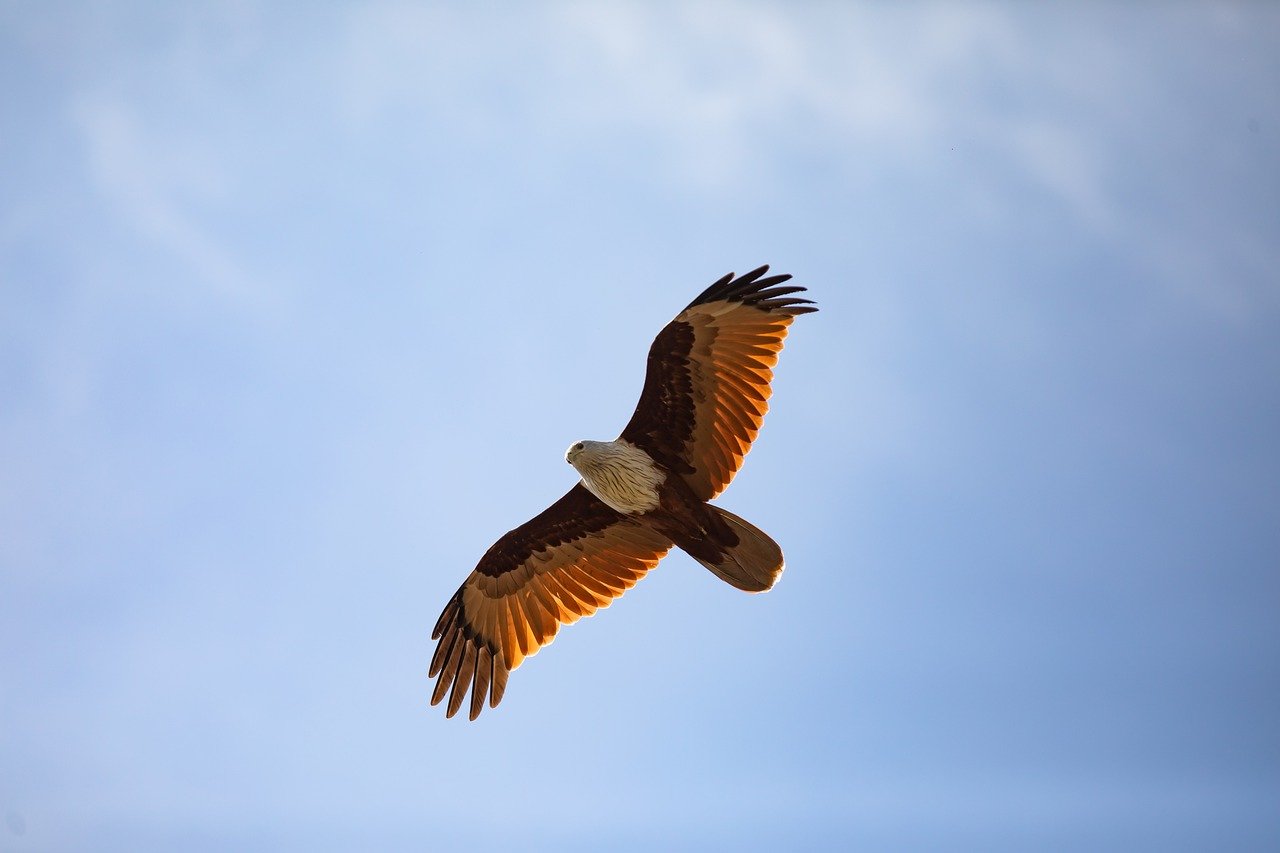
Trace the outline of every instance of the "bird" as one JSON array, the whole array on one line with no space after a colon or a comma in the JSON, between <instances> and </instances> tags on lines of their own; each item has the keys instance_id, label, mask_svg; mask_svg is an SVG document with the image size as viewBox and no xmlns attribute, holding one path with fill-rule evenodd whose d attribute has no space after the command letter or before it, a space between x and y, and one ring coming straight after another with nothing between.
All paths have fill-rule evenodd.
<instances>
[{"instance_id":1,"label":"bird","mask_svg":"<svg viewBox=\"0 0 1280 853\"><path fill-rule=\"evenodd\" d=\"M785 569L782 548L759 528L711 502L733 480L761 427L771 392L772 373L793 318L818 310L811 300L794 296L807 288L785 285L791 275L768 275L768 264L739 277L730 272L709 286L660 331L649 349L645 378L637 408L617 439L610 441L579 440L567 448L566 460L581 478L569 491L539 514L496 540L448 602L435 625L431 636L437 643L427 677L437 679L430 698L433 706L447 698L446 717L454 717L470 692L469 719L477 719L487 699L491 709L502 701L510 672L554 638L559 628L607 606L635 584L675 546L733 587L753 594L771 589Z\"/></svg>"}]
</instances>

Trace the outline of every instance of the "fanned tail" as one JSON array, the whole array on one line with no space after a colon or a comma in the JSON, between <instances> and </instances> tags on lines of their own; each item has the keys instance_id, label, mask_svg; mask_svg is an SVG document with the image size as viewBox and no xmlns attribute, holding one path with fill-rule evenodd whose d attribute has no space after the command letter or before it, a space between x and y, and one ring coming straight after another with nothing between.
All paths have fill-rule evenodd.
<instances>
[{"instance_id":1,"label":"fanned tail","mask_svg":"<svg viewBox=\"0 0 1280 853\"><path fill-rule=\"evenodd\" d=\"M762 531L743 519L721 508L706 503L705 508L710 511L718 523L700 539L694 540L684 537L676 537L676 544L715 575L736 588L753 593L766 591L774 586L784 570L784 557L778 544Z\"/></svg>"}]
</instances>

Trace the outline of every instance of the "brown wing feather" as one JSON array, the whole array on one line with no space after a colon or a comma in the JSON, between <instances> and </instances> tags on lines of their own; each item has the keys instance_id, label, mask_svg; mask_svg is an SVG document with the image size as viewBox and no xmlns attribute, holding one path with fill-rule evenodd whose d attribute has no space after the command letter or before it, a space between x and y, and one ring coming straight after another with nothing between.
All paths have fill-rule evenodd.
<instances>
[{"instance_id":1,"label":"brown wing feather","mask_svg":"<svg viewBox=\"0 0 1280 853\"><path fill-rule=\"evenodd\" d=\"M781 285L791 278L787 275L765 277L767 265L735 279L731 274L714 283L661 331L650 348L645 382L638 408L620 437L646 450L662 465L683 475L699 499L710 500L725 488L740 467L761 426L771 391L772 371L793 317L818 310L807 300L791 297L805 288Z\"/></svg>"},{"instance_id":2,"label":"brown wing feather","mask_svg":"<svg viewBox=\"0 0 1280 853\"><path fill-rule=\"evenodd\" d=\"M495 707L503 697L508 675L521 661L552 641L559 628L608 605L656 565L671 547L671 542L641 522L615 512L578 484L548 509L498 540L447 604L431 636L438 642L428 675L438 678L430 703L438 704L448 695L447 716L455 715L470 690L469 717L474 720L482 710L487 692L490 707Z\"/></svg>"}]
</instances>

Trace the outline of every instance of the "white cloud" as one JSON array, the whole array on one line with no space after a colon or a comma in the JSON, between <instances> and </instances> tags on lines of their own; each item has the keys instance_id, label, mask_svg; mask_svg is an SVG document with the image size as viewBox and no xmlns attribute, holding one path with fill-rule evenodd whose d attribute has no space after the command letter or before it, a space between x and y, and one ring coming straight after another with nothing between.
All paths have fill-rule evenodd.
<instances>
[{"instance_id":1,"label":"white cloud","mask_svg":"<svg viewBox=\"0 0 1280 853\"><path fill-rule=\"evenodd\" d=\"M779 135L794 126L811 126L857 147L865 140L896 145L924 136L944 119L930 86L951 72L952 59L1007 37L999 18L960 27L953 36L935 27L926 43L902 54L875 13L860 9L797 15L789 6L703 4L679 6L572 4L549 6L501 17L398 4L363 6L353 11L344 59L343 115L359 126L384 115L426 109L486 132L513 119L522 133L582 144L623 133L666 154L680 181L691 179L714 189L743 179L759 169Z\"/></svg>"},{"instance_id":2,"label":"white cloud","mask_svg":"<svg viewBox=\"0 0 1280 853\"><path fill-rule=\"evenodd\" d=\"M779 142L809 141L833 177L856 192L867 175L899 172L945 187L945 176L935 175L937 152L951 140L962 141L1000 167L982 178L991 186L973 195L974 215L1017 223L1036 193L1057 200L1083 236L1130 256L1172 292L1191 296L1231 317L1258 298L1254 281L1279 259L1255 221L1173 215L1161 205L1170 196L1212 196L1214 175L1161 143L1161 134L1200 132L1179 123L1180 97L1168 89L1179 76L1222 86L1213 53L1183 54L1170 36L1204 31L1223 51L1252 36L1222 9L1185 10L1160 20L1168 35L1130 31L1131 12L1119 9L1083 18L1048 8L734 4L563 3L498 13L386 3L352 9L347 48L341 55L347 117L359 125L417 111L448 118L460 133L506 134L565 159L625 142L669 183L716 198L784 176L799 165ZM1236 267L1243 277L1205 287L1197 270ZM1122 177L1148 184L1126 191Z\"/></svg>"},{"instance_id":3,"label":"white cloud","mask_svg":"<svg viewBox=\"0 0 1280 853\"><path fill-rule=\"evenodd\" d=\"M190 143L149 133L143 121L121 100L104 96L82 95L73 102L72 118L84 136L92 184L142 239L166 250L189 267L193 278L172 284L177 293L196 283L226 302L256 312L272 306L276 295L246 270L231 251L199 224L186 199L217 199L224 191L223 179L207 154Z\"/></svg>"}]
</instances>

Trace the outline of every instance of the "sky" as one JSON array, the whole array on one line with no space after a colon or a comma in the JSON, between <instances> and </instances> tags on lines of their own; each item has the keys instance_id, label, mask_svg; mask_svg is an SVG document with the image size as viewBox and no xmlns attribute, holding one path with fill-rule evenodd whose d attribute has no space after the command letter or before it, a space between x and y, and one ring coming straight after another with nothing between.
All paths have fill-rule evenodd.
<instances>
[{"instance_id":1,"label":"sky","mask_svg":"<svg viewBox=\"0 0 1280 853\"><path fill-rule=\"evenodd\" d=\"M1280 7L1264 3L74 3L0 2L0 850L848 849L887 850L1275 850L1280 838ZM572 626L512 675L503 704L472 723L429 706L430 631L443 605L492 542L561 495L575 479L562 454L575 439L612 439L632 413L651 337L711 280L768 263L809 289L822 311L797 319L777 371L771 415L740 476L718 502L768 531L786 550L788 571L768 595L744 596L677 553L606 611Z\"/></svg>"}]
</instances>

